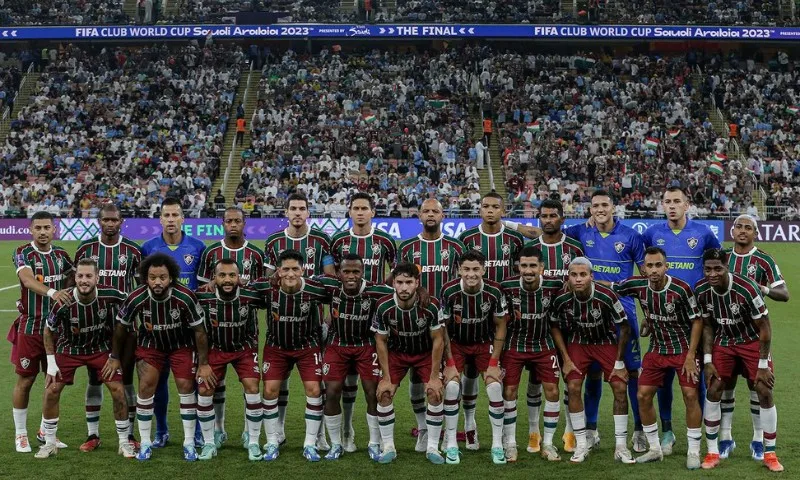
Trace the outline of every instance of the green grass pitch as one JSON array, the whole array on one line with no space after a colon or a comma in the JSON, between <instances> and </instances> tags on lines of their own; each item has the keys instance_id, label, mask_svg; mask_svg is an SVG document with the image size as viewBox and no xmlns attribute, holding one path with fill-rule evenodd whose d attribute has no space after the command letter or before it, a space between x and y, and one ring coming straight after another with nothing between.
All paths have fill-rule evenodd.
<instances>
[{"instance_id":1,"label":"green grass pitch","mask_svg":"<svg viewBox=\"0 0 800 480\"><path fill-rule=\"evenodd\" d=\"M685 469L686 438L682 400L676 383L673 423L678 441L674 455L657 464L623 465L613 462L613 426L610 389L604 388L600 419L601 444L583 465L569 465L567 454L559 463L549 463L525 451L527 440L527 413L522 384L517 433L520 454L518 463L499 466L492 465L489 453L491 435L485 391L481 391L477 412L481 448L479 452L464 451L460 466L432 466L421 453L414 452L414 440L409 433L415 422L408 400L406 381L400 388L396 400L396 443L400 455L393 465L384 466L371 463L366 454L367 433L363 398L359 398L354 419L358 452L346 455L339 461L310 464L302 458L304 396L299 378L293 373L286 430L287 442L275 463L250 463L238 440L243 424L243 399L233 371L228 374L227 429L230 439L213 462L189 464L182 459L181 448L182 432L174 384L170 407L171 444L164 450L155 450L152 460L144 464L116 456L116 440L110 396L106 394L101 416L101 436L105 443L94 453L80 453L77 448L86 438L83 404L86 376L79 371L74 386L66 388L62 396L59 438L70 446L53 459L37 460L30 454L16 454L13 445L14 429L11 414L11 395L15 379L12 365L6 362L0 381L0 412L5 412L0 423L0 479L78 478L82 479L137 478L245 478L280 475L284 478L362 478L384 476L395 478L515 478L571 478L636 479L716 477L721 478L765 478L770 475L765 468L750 459L748 447L751 435L748 392L744 381L738 384L734 432L739 448L713 472L690 472ZM775 396L779 414L778 454L787 470L783 477L800 474L800 432L796 431L800 418L800 404L791 399L800 397L800 366L792 366L800 329L791 313L800 296L800 247L788 244L763 244L764 249L775 256L795 297L787 304L768 301L773 327L773 350L777 379ZM0 329L6 333L16 315L15 305L19 292L11 257L17 242L0 242L0 259L5 259L0 266L0 288L7 287L0 292ZM28 428L35 451L35 434L40 420L43 379L41 375L32 391L28 419ZM0 344L0 358L9 359L11 345L4 340ZM564 416L563 408L555 444L560 450ZM72 253L77 249L77 242L57 243Z\"/></svg>"}]
</instances>

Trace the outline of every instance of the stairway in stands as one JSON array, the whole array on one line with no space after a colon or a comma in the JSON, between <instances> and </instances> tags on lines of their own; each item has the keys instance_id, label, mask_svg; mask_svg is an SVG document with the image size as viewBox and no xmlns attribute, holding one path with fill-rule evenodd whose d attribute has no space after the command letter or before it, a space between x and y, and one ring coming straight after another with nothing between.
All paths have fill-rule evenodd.
<instances>
[{"instance_id":1,"label":"stairway in stands","mask_svg":"<svg viewBox=\"0 0 800 480\"><path fill-rule=\"evenodd\" d=\"M257 69L253 71L247 70L241 75L239 85L231 108L221 156L220 174L214 183L207 201L212 202L217 190L222 189L228 205L232 205L234 201L234 196L240 180L241 164L241 155L245 146L249 146L248 133L245 134L245 140L242 145L234 145L236 137L236 111L240 102L244 102L246 126L246 132L249 132L251 120L257 104L257 94L259 82L261 78L261 71ZM229 169L226 182L226 169Z\"/></svg>"},{"instance_id":2,"label":"stairway in stands","mask_svg":"<svg viewBox=\"0 0 800 480\"><path fill-rule=\"evenodd\" d=\"M357 10L356 3L357 0L340 0L340 5L339 10L344 13L349 14L353 13Z\"/></svg>"},{"instance_id":3,"label":"stairway in stands","mask_svg":"<svg viewBox=\"0 0 800 480\"><path fill-rule=\"evenodd\" d=\"M4 143L9 133L11 120L16 118L19 111L26 106L30 104L31 96L35 91L36 86L41 74L31 69L30 73L26 73L21 80L20 87L16 99L13 112L5 119L0 122L0 140Z\"/></svg>"},{"instance_id":4,"label":"stairway in stands","mask_svg":"<svg viewBox=\"0 0 800 480\"><path fill-rule=\"evenodd\" d=\"M493 122L493 131L489 150L491 161L491 168L494 179L495 191L500 194L505 202L507 203L508 195L506 184L506 174L503 163L502 152L500 144L500 132L495 122Z\"/></svg>"},{"instance_id":5,"label":"stairway in stands","mask_svg":"<svg viewBox=\"0 0 800 480\"><path fill-rule=\"evenodd\" d=\"M138 0L124 0L122 11L128 16L130 22L134 22L136 18L137 14L137 6Z\"/></svg>"}]
</instances>

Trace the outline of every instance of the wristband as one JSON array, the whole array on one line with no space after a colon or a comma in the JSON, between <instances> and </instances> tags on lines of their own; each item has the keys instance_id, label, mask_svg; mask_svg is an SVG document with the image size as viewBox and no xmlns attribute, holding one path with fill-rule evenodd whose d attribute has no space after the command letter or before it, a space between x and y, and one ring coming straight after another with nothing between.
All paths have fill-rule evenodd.
<instances>
[{"instance_id":1,"label":"wristband","mask_svg":"<svg viewBox=\"0 0 800 480\"><path fill-rule=\"evenodd\" d=\"M52 299L53 297L57 292L57 290L52 288L50 288L47 293L46 295L50 298Z\"/></svg>"},{"instance_id":2,"label":"wristband","mask_svg":"<svg viewBox=\"0 0 800 480\"><path fill-rule=\"evenodd\" d=\"M499 360L495 358L490 358L488 363L489 367L495 367L499 366Z\"/></svg>"},{"instance_id":3,"label":"wristband","mask_svg":"<svg viewBox=\"0 0 800 480\"><path fill-rule=\"evenodd\" d=\"M113 353L109 353L109 358L115 360L119 360L119 357Z\"/></svg>"},{"instance_id":4,"label":"wristband","mask_svg":"<svg viewBox=\"0 0 800 480\"><path fill-rule=\"evenodd\" d=\"M710 354L704 354L704 358L703 363L706 364L712 363L712 355Z\"/></svg>"},{"instance_id":5,"label":"wristband","mask_svg":"<svg viewBox=\"0 0 800 480\"><path fill-rule=\"evenodd\" d=\"M446 366L455 368L456 366L456 364L453 358L451 358L446 360Z\"/></svg>"},{"instance_id":6,"label":"wristband","mask_svg":"<svg viewBox=\"0 0 800 480\"><path fill-rule=\"evenodd\" d=\"M503 225L515 231L517 231L520 224L518 222L510 221L506 220L508 221L503 221Z\"/></svg>"},{"instance_id":7,"label":"wristband","mask_svg":"<svg viewBox=\"0 0 800 480\"><path fill-rule=\"evenodd\" d=\"M616 360L618 361L615 361L614 368L616 370L621 370L625 368L625 366L624 361L620 360Z\"/></svg>"},{"instance_id":8,"label":"wristband","mask_svg":"<svg viewBox=\"0 0 800 480\"><path fill-rule=\"evenodd\" d=\"M769 367L769 360L767 359L759 359L758 365L758 369L768 369Z\"/></svg>"},{"instance_id":9,"label":"wristband","mask_svg":"<svg viewBox=\"0 0 800 480\"><path fill-rule=\"evenodd\" d=\"M764 297L768 296L771 290L769 287L765 286L761 286L761 290Z\"/></svg>"}]
</instances>

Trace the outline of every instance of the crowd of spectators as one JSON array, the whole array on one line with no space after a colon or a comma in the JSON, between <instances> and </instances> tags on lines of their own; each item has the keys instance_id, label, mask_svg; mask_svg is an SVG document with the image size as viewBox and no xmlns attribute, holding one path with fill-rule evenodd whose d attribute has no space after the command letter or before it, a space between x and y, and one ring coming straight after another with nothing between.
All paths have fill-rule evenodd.
<instances>
[{"instance_id":1,"label":"crowd of spectators","mask_svg":"<svg viewBox=\"0 0 800 480\"><path fill-rule=\"evenodd\" d=\"M713 1L697 0L609 0L593 2L597 4L597 8L589 10L590 14L597 11L597 18L593 19L603 23L715 25L777 25L794 23L788 18L782 18L778 5L779 0L719 0Z\"/></svg>"},{"instance_id":2,"label":"crowd of spectators","mask_svg":"<svg viewBox=\"0 0 800 480\"><path fill-rule=\"evenodd\" d=\"M19 63L15 61L11 61L7 63L0 63L0 112L4 112L8 108L13 111L13 105L14 99L18 91L22 77Z\"/></svg>"},{"instance_id":3,"label":"crowd of spectators","mask_svg":"<svg viewBox=\"0 0 800 480\"><path fill-rule=\"evenodd\" d=\"M123 0L0 0L0 25L57 25L94 24L116 24L127 23L130 19L122 12Z\"/></svg>"},{"instance_id":4,"label":"crowd of spectators","mask_svg":"<svg viewBox=\"0 0 800 480\"><path fill-rule=\"evenodd\" d=\"M540 23L556 21L560 19L560 1L555 0L410 0L397 0L397 11L389 13L387 19L391 21L402 22L432 22L497 23Z\"/></svg>"},{"instance_id":5,"label":"crowd of spectators","mask_svg":"<svg viewBox=\"0 0 800 480\"><path fill-rule=\"evenodd\" d=\"M756 175L769 196L767 207L778 207L776 217L796 218L800 202L800 74L786 51L779 51L774 59L761 63L753 60L741 61L735 57L731 57L715 71L708 72L707 81L721 109L735 127L738 140L742 148L744 160L735 162L735 167L748 169Z\"/></svg>"},{"instance_id":6,"label":"crowd of spectators","mask_svg":"<svg viewBox=\"0 0 800 480\"><path fill-rule=\"evenodd\" d=\"M242 157L241 181L235 200L247 209L269 215L281 208L287 195L296 190L310 197L312 213L344 217L347 196L357 189L373 194L380 215L412 215L423 200L430 197L439 198L449 215L476 214L480 196L478 184L480 174L477 170L470 97L477 92L477 77L472 68L473 48L467 47L441 53L368 51L361 53L343 53L325 50L313 55L302 55L290 50L271 57L263 69L249 143Z\"/></svg>"},{"instance_id":7,"label":"crowd of spectators","mask_svg":"<svg viewBox=\"0 0 800 480\"><path fill-rule=\"evenodd\" d=\"M596 187L610 191L619 205L619 214L662 215L660 195L666 186L677 185L689 192L695 205L693 213L703 216L744 212L750 206L755 182L744 170L726 168L722 175L711 174L708 168L717 155L726 155L727 139L717 137L704 103L702 91L695 88L691 68L684 57L580 55L523 55L508 53L486 57L481 62L482 100L484 107L497 122L502 160L506 166L509 200L518 214L534 215L538 204L545 198L557 197L564 203L567 214L580 217L588 214L589 195Z\"/></svg>"},{"instance_id":8,"label":"crowd of spectators","mask_svg":"<svg viewBox=\"0 0 800 480\"><path fill-rule=\"evenodd\" d=\"M238 83L244 54L239 46L215 46L203 48L194 44L175 47L156 45L148 47L86 50L70 45L61 48L45 68L32 94L30 105L17 109L9 135L0 149L0 177L2 181L2 214L31 213L39 209L46 209L70 216L91 216L102 202L113 201L126 211L143 215L153 212L165 195L180 197L187 212L199 216L219 167L219 158L229 113Z\"/></svg>"}]
</instances>

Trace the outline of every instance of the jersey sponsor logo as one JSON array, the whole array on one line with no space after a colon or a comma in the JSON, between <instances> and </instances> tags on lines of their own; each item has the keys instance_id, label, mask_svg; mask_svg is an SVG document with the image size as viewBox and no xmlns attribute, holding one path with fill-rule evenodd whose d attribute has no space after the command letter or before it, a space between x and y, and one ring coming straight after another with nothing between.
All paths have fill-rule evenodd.
<instances>
[{"instance_id":1,"label":"jersey sponsor logo","mask_svg":"<svg viewBox=\"0 0 800 480\"><path fill-rule=\"evenodd\" d=\"M568 275L568 269L546 269L543 273L544 278L545 277L554 277L558 278L565 277Z\"/></svg>"},{"instance_id":2,"label":"jersey sponsor logo","mask_svg":"<svg viewBox=\"0 0 800 480\"><path fill-rule=\"evenodd\" d=\"M380 258L377 258L373 259L364 259L362 263L366 266L374 266L376 267L381 265L381 260Z\"/></svg>"},{"instance_id":3,"label":"jersey sponsor logo","mask_svg":"<svg viewBox=\"0 0 800 480\"><path fill-rule=\"evenodd\" d=\"M187 264L185 265L190 265L192 264L194 260L194 256L190 254L186 254L183 256L184 262Z\"/></svg>"},{"instance_id":4,"label":"jersey sponsor logo","mask_svg":"<svg viewBox=\"0 0 800 480\"><path fill-rule=\"evenodd\" d=\"M505 267L509 266L509 260L489 260L485 261L485 263L486 268L497 267Z\"/></svg>"},{"instance_id":5,"label":"jersey sponsor logo","mask_svg":"<svg viewBox=\"0 0 800 480\"><path fill-rule=\"evenodd\" d=\"M305 249L305 253L308 260L313 259L315 256L316 251L314 247L309 247Z\"/></svg>"},{"instance_id":6,"label":"jersey sponsor logo","mask_svg":"<svg viewBox=\"0 0 800 480\"><path fill-rule=\"evenodd\" d=\"M693 270L695 265L694 262L667 262L670 269L687 270Z\"/></svg>"},{"instance_id":7,"label":"jersey sponsor logo","mask_svg":"<svg viewBox=\"0 0 800 480\"><path fill-rule=\"evenodd\" d=\"M591 266L593 271L598 273L617 274L621 273L621 267L612 267L614 266L597 265L595 264Z\"/></svg>"},{"instance_id":8,"label":"jersey sponsor logo","mask_svg":"<svg viewBox=\"0 0 800 480\"><path fill-rule=\"evenodd\" d=\"M149 322L145 321L144 324L146 331L151 332L153 331L153 324Z\"/></svg>"},{"instance_id":9,"label":"jersey sponsor logo","mask_svg":"<svg viewBox=\"0 0 800 480\"><path fill-rule=\"evenodd\" d=\"M313 271L315 267L313 263L304 263L303 265L303 269L306 270Z\"/></svg>"},{"instance_id":10,"label":"jersey sponsor logo","mask_svg":"<svg viewBox=\"0 0 800 480\"><path fill-rule=\"evenodd\" d=\"M748 265L747 270L747 275L754 278L756 274L757 269L755 265L751 264L752 265Z\"/></svg>"},{"instance_id":11,"label":"jersey sponsor logo","mask_svg":"<svg viewBox=\"0 0 800 480\"><path fill-rule=\"evenodd\" d=\"M120 254L118 258L118 263L121 265L119 266L123 266L127 264L127 256L123 254Z\"/></svg>"},{"instance_id":12,"label":"jersey sponsor logo","mask_svg":"<svg viewBox=\"0 0 800 480\"><path fill-rule=\"evenodd\" d=\"M375 258L380 256L382 252L382 248L380 244L373 244L371 248L372 254Z\"/></svg>"},{"instance_id":13,"label":"jersey sponsor logo","mask_svg":"<svg viewBox=\"0 0 800 480\"><path fill-rule=\"evenodd\" d=\"M187 277L180 277L182 278L178 278L178 281L181 285L188 286L190 279Z\"/></svg>"},{"instance_id":14,"label":"jersey sponsor logo","mask_svg":"<svg viewBox=\"0 0 800 480\"><path fill-rule=\"evenodd\" d=\"M692 237L688 239L687 240L687 245L692 249L693 249L698 245L699 241L697 238L693 237Z\"/></svg>"},{"instance_id":15,"label":"jersey sponsor logo","mask_svg":"<svg viewBox=\"0 0 800 480\"><path fill-rule=\"evenodd\" d=\"M449 267L445 265L427 265L421 267L421 273L430 273L445 272L445 273L449 271Z\"/></svg>"},{"instance_id":16,"label":"jersey sponsor logo","mask_svg":"<svg viewBox=\"0 0 800 480\"><path fill-rule=\"evenodd\" d=\"M59 274L55 275L47 276L42 276L40 275L36 277L41 278L40 282L45 284L50 283L54 283L60 281L64 278L64 274Z\"/></svg>"},{"instance_id":17,"label":"jersey sponsor logo","mask_svg":"<svg viewBox=\"0 0 800 480\"><path fill-rule=\"evenodd\" d=\"M442 250L440 254L441 260L443 260L444 261L449 259L449 250Z\"/></svg>"},{"instance_id":18,"label":"jersey sponsor logo","mask_svg":"<svg viewBox=\"0 0 800 480\"><path fill-rule=\"evenodd\" d=\"M621 253L624 249L625 248L625 244L622 242L615 242L614 247L614 248L617 253Z\"/></svg>"},{"instance_id":19,"label":"jersey sponsor logo","mask_svg":"<svg viewBox=\"0 0 800 480\"><path fill-rule=\"evenodd\" d=\"M79 321L78 318L70 318L71 329L72 333L76 335L80 333Z\"/></svg>"},{"instance_id":20,"label":"jersey sponsor logo","mask_svg":"<svg viewBox=\"0 0 800 480\"><path fill-rule=\"evenodd\" d=\"M124 270L99 270L99 276L102 277L123 277L127 276L127 272Z\"/></svg>"},{"instance_id":21,"label":"jersey sponsor logo","mask_svg":"<svg viewBox=\"0 0 800 480\"><path fill-rule=\"evenodd\" d=\"M502 244L504 245L501 245L501 252L502 252L504 256L508 256L510 253L510 245L506 244Z\"/></svg>"}]
</instances>

